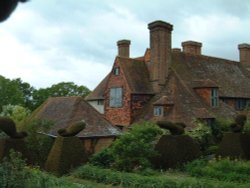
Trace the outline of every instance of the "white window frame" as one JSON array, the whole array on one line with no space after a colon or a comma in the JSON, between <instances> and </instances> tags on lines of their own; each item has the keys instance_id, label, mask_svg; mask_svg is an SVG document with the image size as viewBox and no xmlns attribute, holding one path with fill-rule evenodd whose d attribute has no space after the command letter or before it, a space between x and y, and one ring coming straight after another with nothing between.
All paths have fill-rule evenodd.
<instances>
[{"instance_id":1,"label":"white window frame","mask_svg":"<svg viewBox=\"0 0 250 188\"><path fill-rule=\"evenodd\" d=\"M154 106L154 113L153 111L154 115L155 116L163 116L164 114L164 107L162 106Z\"/></svg>"}]
</instances>

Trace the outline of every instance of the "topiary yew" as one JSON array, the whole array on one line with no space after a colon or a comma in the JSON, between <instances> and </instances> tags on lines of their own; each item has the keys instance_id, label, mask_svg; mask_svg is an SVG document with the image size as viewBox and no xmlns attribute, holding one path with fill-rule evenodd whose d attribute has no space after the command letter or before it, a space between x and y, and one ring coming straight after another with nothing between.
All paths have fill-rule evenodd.
<instances>
[{"instance_id":1,"label":"topiary yew","mask_svg":"<svg viewBox=\"0 0 250 188\"><path fill-rule=\"evenodd\" d=\"M183 123L174 123L167 121L158 121L157 124L158 125L162 128L165 129L169 130L172 135L180 135L184 134L185 130L184 132L184 128L187 126Z\"/></svg>"},{"instance_id":2,"label":"topiary yew","mask_svg":"<svg viewBox=\"0 0 250 188\"><path fill-rule=\"evenodd\" d=\"M200 156L200 151L199 146L190 136L186 135L163 135L160 139L158 143L156 144L155 149L159 154L158 156L152 159L152 163L153 163L155 167L163 169L174 168L184 164L197 158Z\"/></svg>"},{"instance_id":3,"label":"topiary yew","mask_svg":"<svg viewBox=\"0 0 250 188\"><path fill-rule=\"evenodd\" d=\"M219 145L218 152L217 150L216 156L219 157L228 157L232 159L238 158L243 159L250 159L250 145L249 147L250 139L250 134L240 133L225 133L223 137L222 141Z\"/></svg>"},{"instance_id":4,"label":"topiary yew","mask_svg":"<svg viewBox=\"0 0 250 188\"><path fill-rule=\"evenodd\" d=\"M82 143L79 138L75 137L64 137L58 136L55 141L53 146L49 154L45 165L45 169L48 171L60 176L61 175L68 173L72 168L74 168L87 161L88 156L84 149L84 147Z\"/></svg>"},{"instance_id":5,"label":"topiary yew","mask_svg":"<svg viewBox=\"0 0 250 188\"><path fill-rule=\"evenodd\" d=\"M71 125L67 128L63 129L60 129L57 131L60 136L67 137L75 136L76 135L84 129L85 129L86 125L85 121L79 121L77 122L76 122Z\"/></svg>"},{"instance_id":6,"label":"topiary yew","mask_svg":"<svg viewBox=\"0 0 250 188\"><path fill-rule=\"evenodd\" d=\"M236 121L230 125L231 129L231 131L236 133L241 132L242 132L245 124L247 120L247 119L246 115L240 114L242 115L238 115L236 116L234 121Z\"/></svg>"},{"instance_id":7,"label":"topiary yew","mask_svg":"<svg viewBox=\"0 0 250 188\"><path fill-rule=\"evenodd\" d=\"M16 131L16 125L14 121L10 118L6 117L0 117L0 130L1 130L6 133L9 137L14 138L21 138L19 139L26 137L27 135L27 133L23 131L19 132Z\"/></svg>"}]
</instances>

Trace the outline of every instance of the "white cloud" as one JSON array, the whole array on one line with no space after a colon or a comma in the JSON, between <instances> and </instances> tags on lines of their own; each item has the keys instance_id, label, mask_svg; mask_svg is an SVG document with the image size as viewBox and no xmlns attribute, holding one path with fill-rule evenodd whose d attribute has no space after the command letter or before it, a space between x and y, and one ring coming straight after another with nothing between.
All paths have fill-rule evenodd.
<instances>
[{"instance_id":1,"label":"white cloud","mask_svg":"<svg viewBox=\"0 0 250 188\"><path fill-rule=\"evenodd\" d=\"M204 54L238 60L237 44L245 42L250 43L249 39L250 17L249 12L250 2L242 1L238 1L236 7L233 0L209 0L199 1L191 0L186 2L178 0L159 0L155 2L140 0L106 0L102 1L96 0L85 0L84 3L80 0L66 0L62 3L56 0L45 0L41 1L32 1L20 5L13 14L7 21L0 24L0 59L1 65L0 74L12 79L18 77L36 87L47 87L53 84L64 81L72 81L80 85L85 85L92 89L101 81L110 70L117 52L116 41L122 39L131 39L131 53L133 57L143 55L145 50L149 45L149 32L147 28L148 23L157 19L164 20L174 25L173 37L173 46L178 48L184 40L197 40L202 42Z\"/></svg>"}]
</instances>

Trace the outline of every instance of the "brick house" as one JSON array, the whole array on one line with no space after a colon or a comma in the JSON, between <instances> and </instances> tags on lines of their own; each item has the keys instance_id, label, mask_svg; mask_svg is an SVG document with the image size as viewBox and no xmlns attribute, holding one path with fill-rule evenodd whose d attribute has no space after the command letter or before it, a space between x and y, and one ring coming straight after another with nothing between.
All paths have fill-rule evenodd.
<instances>
[{"instance_id":1,"label":"brick house","mask_svg":"<svg viewBox=\"0 0 250 188\"><path fill-rule=\"evenodd\" d=\"M118 54L115 60L111 71L86 99L89 103L101 113L114 125L121 127L126 127L142 119L151 121L164 120L176 122L185 122L189 128L194 126L194 119L202 119L210 123L217 118L232 118L246 108L250 100L250 44L240 44L238 47L239 51L240 61L235 61L203 55L202 52L202 43L193 41L187 41L182 43L182 49L172 48L171 39L171 35L173 28L171 24L161 21L156 21L147 25L150 32L150 48L146 49L145 54L141 57L131 58L129 54L130 50L130 40L121 40L117 42L118 48Z\"/></svg>"}]
</instances>

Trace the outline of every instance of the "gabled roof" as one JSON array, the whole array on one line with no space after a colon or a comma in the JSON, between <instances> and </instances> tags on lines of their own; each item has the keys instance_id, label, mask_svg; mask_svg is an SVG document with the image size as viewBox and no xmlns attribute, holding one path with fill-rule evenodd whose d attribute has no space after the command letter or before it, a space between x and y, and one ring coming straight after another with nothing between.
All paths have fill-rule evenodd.
<instances>
[{"instance_id":1,"label":"gabled roof","mask_svg":"<svg viewBox=\"0 0 250 188\"><path fill-rule=\"evenodd\" d=\"M219 87L219 95L225 97L231 97L250 98L250 78L246 74L246 70L242 67L241 67L239 62L233 61L212 57L205 56L201 55L202 56L196 56L188 54L182 53L172 53L172 69L174 69L180 77L183 82L189 87L193 87L194 81L199 81L197 80L203 81L202 85L207 84L210 86L215 86ZM204 80L209 80L210 83L205 83Z\"/></svg>"},{"instance_id":2,"label":"gabled roof","mask_svg":"<svg viewBox=\"0 0 250 188\"><path fill-rule=\"evenodd\" d=\"M117 128L113 126L98 112L81 97L52 97L47 100L37 109L33 113L30 120L35 119L43 119L52 121L54 124L51 129L47 134L53 136L57 136L57 130L61 128L65 128L72 124L72 123L76 121L85 120L86 124L86 128L77 135L79 137L107 137L112 136L114 137L120 134L120 132Z\"/></svg>"},{"instance_id":3,"label":"gabled roof","mask_svg":"<svg viewBox=\"0 0 250 188\"><path fill-rule=\"evenodd\" d=\"M126 79L130 88L131 92L131 93L138 94L152 94L154 93L151 85L149 81L149 74L146 65L144 61L128 58L121 57L117 57L116 61L117 60L124 73Z\"/></svg>"},{"instance_id":4,"label":"gabled roof","mask_svg":"<svg viewBox=\"0 0 250 188\"><path fill-rule=\"evenodd\" d=\"M106 85L110 74L108 74L100 83L89 95L85 97L85 100L89 101L94 100L103 100L104 98L104 96L103 96Z\"/></svg>"},{"instance_id":5,"label":"gabled roof","mask_svg":"<svg viewBox=\"0 0 250 188\"><path fill-rule=\"evenodd\" d=\"M185 122L189 128L193 127L195 118L205 118L228 117L232 117L237 114L228 106L221 103L219 108L212 109L205 104L200 97L196 94L194 90L186 84L176 72L172 69L170 72L169 78L165 87L160 93L155 95L142 111L141 115L135 119L139 122L141 119L157 121L160 120L164 120L176 122ZM155 117L153 114L153 109L155 104L159 103L159 101L163 102L164 98L165 100L167 95L169 99L173 100L173 104L169 106L169 108L166 113L164 117Z\"/></svg>"}]
</instances>

